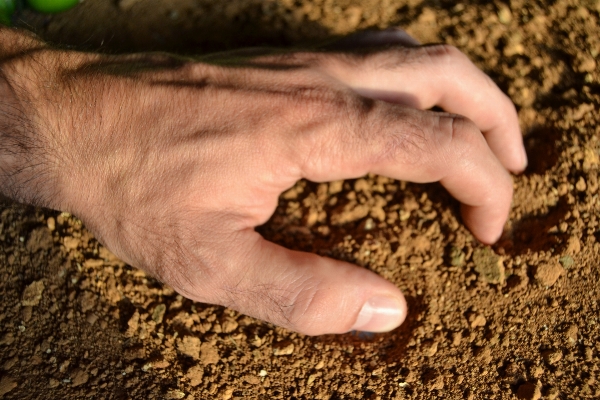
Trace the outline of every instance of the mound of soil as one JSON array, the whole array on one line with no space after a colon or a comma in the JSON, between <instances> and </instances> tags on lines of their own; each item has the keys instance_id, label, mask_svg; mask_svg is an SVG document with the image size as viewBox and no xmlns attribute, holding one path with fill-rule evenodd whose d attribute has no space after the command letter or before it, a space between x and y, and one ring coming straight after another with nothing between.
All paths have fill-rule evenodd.
<instances>
[{"instance_id":1,"label":"mound of soil","mask_svg":"<svg viewBox=\"0 0 600 400\"><path fill-rule=\"evenodd\" d=\"M253 45L298 45L343 35L360 29L402 26L422 42L445 42L461 48L509 94L518 107L530 162L527 172L515 178L514 206L501 241L490 248L479 244L459 221L457 203L438 185L419 185L373 176L351 181L318 184L302 181L282 196L276 214L260 231L266 237L288 247L351 261L379 273L405 291L411 312L405 324L389 334L304 337L222 308L193 302L112 256L72 215L1 202L0 215L0 399L106 399L428 399L433 397L463 399L600 399L600 208L598 173L600 166L600 74L597 57L600 52L599 1L593 0L478 2L468 5L442 0L298 0L182 0L145 2L134 0L87 0L67 13L49 17L23 12L20 22L45 38L68 45L105 51L163 50L194 53Z\"/></svg>"}]
</instances>

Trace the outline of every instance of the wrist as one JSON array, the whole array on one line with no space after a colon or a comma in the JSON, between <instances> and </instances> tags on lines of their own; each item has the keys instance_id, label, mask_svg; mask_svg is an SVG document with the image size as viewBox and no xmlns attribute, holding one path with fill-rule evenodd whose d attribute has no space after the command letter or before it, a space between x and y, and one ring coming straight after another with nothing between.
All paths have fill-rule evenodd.
<instances>
[{"instance_id":1,"label":"wrist","mask_svg":"<svg viewBox=\"0 0 600 400\"><path fill-rule=\"evenodd\" d=\"M31 33L22 30L0 27L0 193L19 202L53 208L61 208L56 201L58 188L59 144L56 107L58 90L57 78L60 74L59 61L60 51L53 49Z\"/></svg>"},{"instance_id":2,"label":"wrist","mask_svg":"<svg viewBox=\"0 0 600 400\"><path fill-rule=\"evenodd\" d=\"M33 143L31 120L27 114L24 102L27 97L15 78L25 71L15 71L15 64L19 64L19 60L34 47L27 45L27 35L22 35L16 30L2 27L0 31L0 192L7 196L19 201L28 202L34 197L33 193L25 187L24 182L31 181L35 173L32 168L34 164Z\"/></svg>"}]
</instances>

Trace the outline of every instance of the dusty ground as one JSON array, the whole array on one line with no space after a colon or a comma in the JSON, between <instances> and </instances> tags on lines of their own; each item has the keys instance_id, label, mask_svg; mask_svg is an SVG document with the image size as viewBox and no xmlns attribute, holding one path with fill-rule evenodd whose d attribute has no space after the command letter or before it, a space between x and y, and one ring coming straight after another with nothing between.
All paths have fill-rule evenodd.
<instances>
[{"instance_id":1,"label":"dusty ground","mask_svg":"<svg viewBox=\"0 0 600 400\"><path fill-rule=\"evenodd\" d=\"M585 399L600 398L600 201L598 195L598 172L600 165L600 74L596 59L600 50L599 1L560 0L552 2L476 2L468 6L449 1L349 0L176 0L172 1L90 0L64 15L45 17L24 13L23 23L53 41L106 51L159 50L198 52L256 44L293 45L342 35L362 28L401 25L423 42L439 41L457 45L497 81L518 106L530 160L528 171L515 179L514 207L502 241L490 248L479 245L459 221L456 203L437 185L417 185L371 176L359 180L324 184L301 182L281 198L279 209L261 233L286 246L353 261L373 270L397 284L407 294L411 313L405 325L389 334L303 337L218 307L192 303L110 255L73 216L2 202L0 215L0 397L8 399L70 399L93 398L128 399L402 399L406 398L505 399Z\"/></svg>"}]
</instances>

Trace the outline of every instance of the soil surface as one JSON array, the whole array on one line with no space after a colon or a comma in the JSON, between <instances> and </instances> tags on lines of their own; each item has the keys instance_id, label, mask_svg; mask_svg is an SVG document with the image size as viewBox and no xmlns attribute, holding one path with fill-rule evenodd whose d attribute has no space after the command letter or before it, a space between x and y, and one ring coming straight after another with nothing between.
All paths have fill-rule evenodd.
<instances>
[{"instance_id":1,"label":"soil surface","mask_svg":"<svg viewBox=\"0 0 600 400\"><path fill-rule=\"evenodd\" d=\"M288 247L352 261L384 276L405 291L411 312L404 326L388 334L304 337L223 308L192 302L113 256L71 215L4 202L0 204L0 399L430 399L585 399L600 398L600 209L598 173L600 166L599 0L475 2L468 6L450 1L388 0L171 0L87 0L73 10L53 17L24 12L20 23L50 40L77 47L106 51L162 50L195 53L253 45L299 45L335 37L366 28L403 27L422 42L444 42L460 47L508 93L517 105L531 165L525 173L515 178L514 205L502 239L491 248L479 244L460 222L457 203L438 185L418 185L371 175L358 180L320 184L302 181L281 197L278 211L260 233Z\"/></svg>"}]
</instances>

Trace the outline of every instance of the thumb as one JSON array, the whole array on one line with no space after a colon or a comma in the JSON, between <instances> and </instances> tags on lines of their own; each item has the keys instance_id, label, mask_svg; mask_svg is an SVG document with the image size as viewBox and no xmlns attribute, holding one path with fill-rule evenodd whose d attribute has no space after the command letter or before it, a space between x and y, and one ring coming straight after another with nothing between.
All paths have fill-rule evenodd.
<instances>
[{"instance_id":1,"label":"thumb","mask_svg":"<svg viewBox=\"0 0 600 400\"><path fill-rule=\"evenodd\" d=\"M220 276L223 281L218 285L210 285L216 290L209 302L225 305L240 312L304 334L317 335L332 333L342 333L354 330L381 332L392 330L403 322L407 313L406 301L397 287L376 274L358 266L308 253L289 250L265 240L253 230L243 231L241 241L235 244L235 250L231 254L243 255L243 261L232 263L233 269Z\"/></svg>"}]
</instances>

